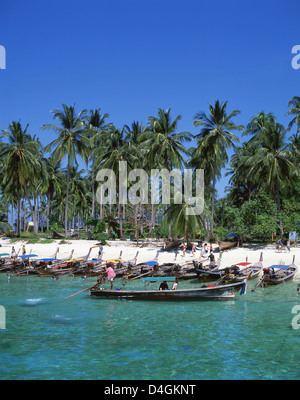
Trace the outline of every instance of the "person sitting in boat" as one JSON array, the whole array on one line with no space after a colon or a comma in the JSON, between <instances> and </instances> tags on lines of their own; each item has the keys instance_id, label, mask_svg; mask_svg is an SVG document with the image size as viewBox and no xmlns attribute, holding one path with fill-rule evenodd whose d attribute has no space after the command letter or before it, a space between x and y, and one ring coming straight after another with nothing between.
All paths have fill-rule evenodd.
<instances>
[{"instance_id":1,"label":"person sitting in boat","mask_svg":"<svg viewBox=\"0 0 300 400\"><path fill-rule=\"evenodd\" d=\"M176 290L177 288L178 283L178 279L176 278L174 283L172 287L172 290Z\"/></svg>"},{"instance_id":2,"label":"person sitting in boat","mask_svg":"<svg viewBox=\"0 0 300 400\"><path fill-rule=\"evenodd\" d=\"M166 281L164 281L160 284L159 289L160 290L168 290L169 289Z\"/></svg>"}]
</instances>

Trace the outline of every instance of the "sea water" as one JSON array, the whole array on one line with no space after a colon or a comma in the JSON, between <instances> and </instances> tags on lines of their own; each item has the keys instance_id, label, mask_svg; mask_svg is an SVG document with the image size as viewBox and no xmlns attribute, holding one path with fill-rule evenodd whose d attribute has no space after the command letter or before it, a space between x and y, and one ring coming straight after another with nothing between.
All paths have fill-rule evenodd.
<instances>
[{"instance_id":1,"label":"sea water","mask_svg":"<svg viewBox=\"0 0 300 400\"><path fill-rule=\"evenodd\" d=\"M69 296L93 285L96 278L66 277L55 280L50 277L27 276L7 278L6 274L0 274L0 305L5 308L6 329L0 329L0 379L49 380L89 380L135 380L268 379L300 379L300 321L297 317L297 308L300 304L300 297L297 292L297 280L274 287L253 289L258 280L249 281L246 295L237 295L233 301L187 301L163 302L105 299L91 297L88 290L66 300ZM194 281L179 281L179 287L193 287L200 285ZM139 280L127 284L126 288L145 288ZM117 279L113 285L123 287L121 279Z\"/></svg>"}]
</instances>

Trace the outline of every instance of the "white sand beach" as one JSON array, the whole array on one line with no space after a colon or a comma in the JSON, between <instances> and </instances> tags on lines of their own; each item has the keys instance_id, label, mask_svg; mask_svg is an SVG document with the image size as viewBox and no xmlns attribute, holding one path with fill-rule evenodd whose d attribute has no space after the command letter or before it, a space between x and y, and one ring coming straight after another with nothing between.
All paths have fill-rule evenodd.
<instances>
[{"instance_id":1,"label":"white sand beach","mask_svg":"<svg viewBox=\"0 0 300 400\"><path fill-rule=\"evenodd\" d=\"M221 269L238 262L246 261L247 257L249 262L258 262L262 251L263 254L263 264L265 267L279 263L286 264L290 264L295 254L295 264L300 267L300 248L292 246L290 252L285 249L279 254L275 244L268 245L246 244L242 247L229 250L223 252L221 262ZM0 241L1 246L0 253L10 253L13 245L16 251L22 254L21 249L22 245L25 244L27 254L31 253L36 254L39 258L48 257L53 257L58 247L59 250L57 257L63 259L69 257L73 249L73 257L77 258L86 256L91 248L98 243L96 240L67 240L67 243L61 244L61 240L56 240L52 243L46 243L28 244L24 241L19 241L12 244L9 239L2 238ZM116 240L107 242L111 245L103 245L103 260L116 259L121 255L122 260L128 261L134 259L138 251L137 263L153 260L158 255L157 261L161 264L175 261L175 251L166 252L161 250L163 243L153 240L151 244L144 247L136 246L134 242ZM183 252L179 250L177 256L176 262L180 264L194 259L198 261L200 254L200 250L196 251L195 256L192 255L190 251L187 251L185 257L182 256ZM98 252L98 248L92 248L88 259L97 258ZM216 243L213 247L216 261L220 254ZM300 276L299 270L298 277Z\"/></svg>"}]
</instances>

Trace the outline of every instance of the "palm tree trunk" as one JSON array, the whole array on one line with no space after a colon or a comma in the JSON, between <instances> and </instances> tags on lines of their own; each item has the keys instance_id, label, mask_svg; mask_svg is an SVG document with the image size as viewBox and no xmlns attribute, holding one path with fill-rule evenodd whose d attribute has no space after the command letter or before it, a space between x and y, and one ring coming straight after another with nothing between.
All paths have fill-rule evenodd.
<instances>
[{"instance_id":1,"label":"palm tree trunk","mask_svg":"<svg viewBox=\"0 0 300 400\"><path fill-rule=\"evenodd\" d=\"M13 229L14 226L14 211L13 202L11 205L11 225Z\"/></svg>"},{"instance_id":2,"label":"palm tree trunk","mask_svg":"<svg viewBox=\"0 0 300 400\"><path fill-rule=\"evenodd\" d=\"M212 221L211 224L211 236L213 236L214 222L214 210L215 198L214 191L215 193L216 175L216 165L217 159L216 161L216 156L215 154L214 161L213 179L213 191L212 195L211 212Z\"/></svg>"},{"instance_id":3,"label":"palm tree trunk","mask_svg":"<svg viewBox=\"0 0 300 400\"><path fill-rule=\"evenodd\" d=\"M49 228L49 218L50 204L50 200L48 196L47 197L48 201L47 202L46 219L46 225L47 223L46 229L48 232Z\"/></svg>"},{"instance_id":4,"label":"palm tree trunk","mask_svg":"<svg viewBox=\"0 0 300 400\"><path fill-rule=\"evenodd\" d=\"M17 201L17 224L16 229L18 237L20 234L20 198L18 198Z\"/></svg>"},{"instance_id":5,"label":"palm tree trunk","mask_svg":"<svg viewBox=\"0 0 300 400\"><path fill-rule=\"evenodd\" d=\"M94 181L94 160L92 160L92 217L94 220L95 216L95 198Z\"/></svg>"},{"instance_id":6,"label":"palm tree trunk","mask_svg":"<svg viewBox=\"0 0 300 400\"><path fill-rule=\"evenodd\" d=\"M67 174L67 186L66 195L65 212L65 236L67 236L68 230L67 224L68 220L68 209L69 191L69 186L70 172L70 168L69 161L68 159Z\"/></svg>"},{"instance_id":7,"label":"palm tree trunk","mask_svg":"<svg viewBox=\"0 0 300 400\"><path fill-rule=\"evenodd\" d=\"M280 197L278 182L276 182L276 193L277 203L279 219L280 233L282 237L283 235L283 230L281 214Z\"/></svg>"}]
</instances>

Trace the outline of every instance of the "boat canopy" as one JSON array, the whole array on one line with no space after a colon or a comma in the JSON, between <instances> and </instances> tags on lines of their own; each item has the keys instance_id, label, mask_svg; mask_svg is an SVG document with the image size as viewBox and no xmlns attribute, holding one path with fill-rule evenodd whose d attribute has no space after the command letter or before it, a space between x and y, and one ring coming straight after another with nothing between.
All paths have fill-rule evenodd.
<instances>
[{"instance_id":1,"label":"boat canopy","mask_svg":"<svg viewBox=\"0 0 300 400\"><path fill-rule=\"evenodd\" d=\"M239 266L245 266L253 264L249 262L240 262L242 263L233 264Z\"/></svg>"},{"instance_id":2,"label":"boat canopy","mask_svg":"<svg viewBox=\"0 0 300 400\"><path fill-rule=\"evenodd\" d=\"M62 261L62 259L52 258L43 258L41 259L36 260L38 261L42 261L46 262L55 261Z\"/></svg>"},{"instance_id":3,"label":"boat canopy","mask_svg":"<svg viewBox=\"0 0 300 400\"><path fill-rule=\"evenodd\" d=\"M94 264L94 263L103 262L103 260L101 259L90 259L92 260L88 260L88 262Z\"/></svg>"},{"instance_id":4,"label":"boat canopy","mask_svg":"<svg viewBox=\"0 0 300 400\"><path fill-rule=\"evenodd\" d=\"M159 281L173 281L177 278L175 277L146 277L141 279L143 280L141 281L152 281L150 282Z\"/></svg>"},{"instance_id":5,"label":"boat canopy","mask_svg":"<svg viewBox=\"0 0 300 400\"><path fill-rule=\"evenodd\" d=\"M290 267L290 265L272 265L267 268L275 268L286 269Z\"/></svg>"},{"instance_id":6,"label":"boat canopy","mask_svg":"<svg viewBox=\"0 0 300 400\"><path fill-rule=\"evenodd\" d=\"M119 263L126 262L124 260L120 259L109 259L111 260L106 260L106 262L118 264Z\"/></svg>"},{"instance_id":7,"label":"boat canopy","mask_svg":"<svg viewBox=\"0 0 300 400\"><path fill-rule=\"evenodd\" d=\"M38 257L38 255L34 254L27 254L29 255L26 254L24 255L19 255L18 258L24 259L32 257Z\"/></svg>"},{"instance_id":8,"label":"boat canopy","mask_svg":"<svg viewBox=\"0 0 300 400\"><path fill-rule=\"evenodd\" d=\"M150 266L156 265L159 263L156 261L150 261L142 263L143 264Z\"/></svg>"},{"instance_id":9,"label":"boat canopy","mask_svg":"<svg viewBox=\"0 0 300 400\"><path fill-rule=\"evenodd\" d=\"M75 258L73 259L65 260L66 263L70 263L75 262L84 261L84 258Z\"/></svg>"},{"instance_id":10,"label":"boat canopy","mask_svg":"<svg viewBox=\"0 0 300 400\"><path fill-rule=\"evenodd\" d=\"M1 252L0 257L10 256L10 254L6 253L2 253Z\"/></svg>"}]
</instances>

